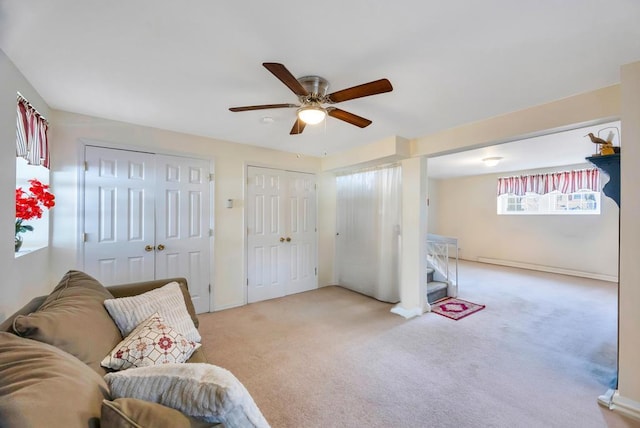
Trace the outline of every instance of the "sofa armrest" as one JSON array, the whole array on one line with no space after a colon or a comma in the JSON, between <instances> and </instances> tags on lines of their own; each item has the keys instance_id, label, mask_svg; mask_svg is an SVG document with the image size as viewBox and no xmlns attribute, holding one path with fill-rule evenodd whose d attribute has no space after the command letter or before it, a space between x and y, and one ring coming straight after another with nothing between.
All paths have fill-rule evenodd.
<instances>
[{"instance_id":1,"label":"sofa armrest","mask_svg":"<svg viewBox=\"0 0 640 428\"><path fill-rule=\"evenodd\" d=\"M0 331L10 332L13 333L13 323L15 318L19 315L27 315L36 311L42 304L46 300L47 296L39 296L34 298L24 306L15 313L10 316L0 324Z\"/></svg>"},{"instance_id":2,"label":"sofa armrest","mask_svg":"<svg viewBox=\"0 0 640 428\"><path fill-rule=\"evenodd\" d=\"M193 321L196 328L200 325L195 310L188 288L187 280L184 278L169 278L167 279L163 279L140 282L123 284L106 287L109 292L116 298L135 296L161 287L171 282L177 282L180 286L185 302L188 311Z\"/></svg>"}]
</instances>

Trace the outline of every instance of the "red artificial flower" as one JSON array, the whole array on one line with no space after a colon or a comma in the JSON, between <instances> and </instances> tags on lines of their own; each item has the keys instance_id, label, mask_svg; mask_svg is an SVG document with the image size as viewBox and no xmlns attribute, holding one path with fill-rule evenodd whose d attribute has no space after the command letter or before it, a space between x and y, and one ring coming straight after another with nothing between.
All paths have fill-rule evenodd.
<instances>
[{"instance_id":1,"label":"red artificial flower","mask_svg":"<svg viewBox=\"0 0 640 428\"><path fill-rule=\"evenodd\" d=\"M30 220L36 218L41 218L43 213L43 207L50 210L55 204L55 198L53 194L48 191L49 186L43 184L36 179L29 180L30 185L29 190L30 194L22 190L22 188L17 188L15 193L16 201L16 220Z\"/></svg>"}]
</instances>

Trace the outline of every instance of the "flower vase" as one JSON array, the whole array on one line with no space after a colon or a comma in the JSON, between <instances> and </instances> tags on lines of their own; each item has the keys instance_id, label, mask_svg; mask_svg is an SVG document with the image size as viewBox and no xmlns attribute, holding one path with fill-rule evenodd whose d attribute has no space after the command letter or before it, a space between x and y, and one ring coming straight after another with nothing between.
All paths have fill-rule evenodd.
<instances>
[{"instance_id":1,"label":"flower vase","mask_svg":"<svg viewBox=\"0 0 640 428\"><path fill-rule=\"evenodd\" d=\"M17 235L15 237L15 252L19 252L23 243L23 240L21 236Z\"/></svg>"}]
</instances>

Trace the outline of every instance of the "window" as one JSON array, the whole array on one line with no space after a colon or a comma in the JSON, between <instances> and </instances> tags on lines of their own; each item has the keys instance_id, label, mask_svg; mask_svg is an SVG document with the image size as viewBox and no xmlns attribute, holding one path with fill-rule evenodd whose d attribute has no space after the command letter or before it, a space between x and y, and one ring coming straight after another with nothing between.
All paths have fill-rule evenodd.
<instances>
[{"instance_id":1,"label":"window","mask_svg":"<svg viewBox=\"0 0 640 428\"><path fill-rule=\"evenodd\" d=\"M46 120L22 95L17 93L16 150L16 208L15 231L16 257L48 245L49 237L49 224L48 209L54 204L52 195L46 195L49 182L49 149L47 137L48 124Z\"/></svg>"},{"instance_id":2,"label":"window","mask_svg":"<svg viewBox=\"0 0 640 428\"><path fill-rule=\"evenodd\" d=\"M600 192L586 191L582 191L570 194L563 194L556 191L545 195L540 195L531 193L521 196L505 194L498 196L498 214L544 214L548 215L557 214L568 214L572 215L587 214L600 214Z\"/></svg>"},{"instance_id":3,"label":"window","mask_svg":"<svg viewBox=\"0 0 640 428\"><path fill-rule=\"evenodd\" d=\"M563 171L553 173L511 177L503 177L498 179L497 213L501 215L569 215L600 214L600 193L599 172L596 168L585 170Z\"/></svg>"}]
</instances>

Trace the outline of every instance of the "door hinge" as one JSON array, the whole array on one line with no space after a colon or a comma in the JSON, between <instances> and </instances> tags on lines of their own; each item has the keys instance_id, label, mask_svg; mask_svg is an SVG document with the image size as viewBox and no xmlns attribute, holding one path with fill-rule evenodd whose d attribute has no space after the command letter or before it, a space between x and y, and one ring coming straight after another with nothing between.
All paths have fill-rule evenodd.
<instances>
[{"instance_id":1,"label":"door hinge","mask_svg":"<svg viewBox=\"0 0 640 428\"><path fill-rule=\"evenodd\" d=\"M209 176L209 181L212 182L215 180L215 173L210 173Z\"/></svg>"},{"instance_id":2,"label":"door hinge","mask_svg":"<svg viewBox=\"0 0 640 428\"><path fill-rule=\"evenodd\" d=\"M86 161L83 162L84 170L85 172L88 171L88 162Z\"/></svg>"},{"instance_id":3,"label":"door hinge","mask_svg":"<svg viewBox=\"0 0 640 428\"><path fill-rule=\"evenodd\" d=\"M82 236L83 242L87 242L88 240L88 235L87 233L83 233L83 238Z\"/></svg>"},{"instance_id":4,"label":"door hinge","mask_svg":"<svg viewBox=\"0 0 640 428\"><path fill-rule=\"evenodd\" d=\"M214 231L213 229L209 229L209 237L215 236L214 235Z\"/></svg>"},{"instance_id":5,"label":"door hinge","mask_svg":"<svg viewBox=\"0 0 640 428\"><path fill-rule=\"evenodd\" d=\"M211 293L211 284L209 284L208 287L209 293Z\"/></svg>"},{"instance_id":6,"label":"door hinge","mask_svg":"<svg viewBox=\"0 0 640 428\"><path fill-rule=\"evenodd\" d=\"M246 282L247 287L249 284L249 280L247 277Z\"/></svg>"},{"instance_id":7,"label":"door hinge","mask_svg":"<svg viewBox=\"0 0 640 428\"><path fill-rule=\"evenodd\" d=\"M315 270L315 276L317 276L317 267L313 270Z\"/></svg>"}]
</instances>

